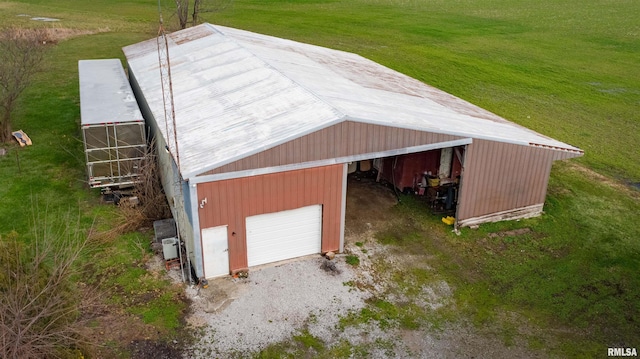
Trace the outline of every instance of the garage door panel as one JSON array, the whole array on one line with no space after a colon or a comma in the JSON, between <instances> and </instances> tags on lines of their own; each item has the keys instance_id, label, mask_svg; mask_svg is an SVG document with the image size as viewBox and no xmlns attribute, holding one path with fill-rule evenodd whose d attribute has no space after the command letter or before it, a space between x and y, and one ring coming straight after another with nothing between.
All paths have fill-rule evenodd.
<instances>
[{"instance_id":1,"label":"garage door panel","mask_svg":"<svg viewBox=\"0 0 640 359\"><path fill-rule=\"evenodd\" d=\"M247 231L247 257L249 266L253 266L297 257L321 252L322 208L320 204L291 210L248 217L246 221Z\"/></svg>"},{"instance_id":2,"label":"garage door panel","mask_svg":"<svg viewBox=\"0 0 640 359\"><path fill-rule=\"evenodd\" d=\"M267 263L316 253L320 253L320 246L313 243L304 245L300 245L299 241L291 240L282 240L277 243L273 243L269 245L256 246L252 246L253 256L250 250L248 254L249 260L249 266ZM256 257L262 257L259 252L267 253L271 253L271 256L266 258L260 263L256 263L250 259L255 259ZM283 249L275 249L275 247L279 247ZM295 248L291 247L295 246Z\"/></svg>"},{"instance_id":3,"label":"garage door panel","mask_svg":"<svg viewBox=\"0 0 640 359\"><path fill-rule=\"evenodd\" d=\"M310 227L316 227L315 223L304 222L306 223L286 223L286 226L279 228L274 228L276 224L268 222L261 226L257 226L255 230L249 230L248 228L248 233L250 233L267 237L274 237L285 238L289 237L291 233L300 233L309 232Z\"/></svg>"}]
</instances>

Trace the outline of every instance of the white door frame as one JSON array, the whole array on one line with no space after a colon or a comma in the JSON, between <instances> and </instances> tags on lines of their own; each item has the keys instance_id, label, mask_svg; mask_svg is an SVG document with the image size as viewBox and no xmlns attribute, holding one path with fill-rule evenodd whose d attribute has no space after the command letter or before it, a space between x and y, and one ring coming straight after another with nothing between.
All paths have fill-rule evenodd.
<instances>
[{"instance_id":1,"label":"white door frame","mask_svg":"<svg viewBox=\"0 0 640 359\"><path fill-rule=\"evenodd\" d=\"M226 225L207 228L203 228L201 233L203 252L203 260L204 278L210 278L223 276L229 274L229 263L228 240L228 226Z\"/></svg>"}]
</instances>

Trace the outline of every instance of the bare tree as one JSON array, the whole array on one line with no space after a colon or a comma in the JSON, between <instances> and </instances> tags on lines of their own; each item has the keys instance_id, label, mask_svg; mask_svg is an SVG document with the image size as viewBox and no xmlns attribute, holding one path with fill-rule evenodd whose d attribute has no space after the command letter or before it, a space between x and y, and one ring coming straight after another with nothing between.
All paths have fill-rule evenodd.
<instances>
[{"instance_id":1,"label":"bare tree","mask_svg":"<svg viewBox=\"0 0 640 359\"><path fill-rule=\"evenodd\" d=\"M30 84L34 74L40 70L44 57L44 52L47 35L44 30L9 28L0 32L0 143L8 142L11 138L12 127L11 122L11 116L17 104L19 97Z\"/></svg>"},{"instance_id":2,"label":"bare tree","mask_svg":"<svg viewBox=\"0 0 640 359\"><path fill-rule=\"evenodd\" d=\"M14 231L0 241L0 358L41 358L60 357L89 343L81 334L81 329L91 317L90 313L97 303L97 292L81 285L77 280L82 275L77 262L87 248L87 240L69 225L57 231L50 230L45 219L36 219L34 229L35 238L27 245Z\"/></svg>"},{"instance_id":3,"label":"bare tree","mask_svg":"<svg viewBox=\"0 0 640 359\"><path fill-rule=\"evenodd\" d=\"M187 27L189 15L189 0L175 0L176 6L176 13L178 18L180 29L184 29Z\"/></svg>"},{"instance_id":4,"label":"bare tree","mask_svg":"<svg viewBox=\"0 0 640 359\"><path fill-rule=\"evenodd\" d=\"M206 13L218 13L228 8L233 4L233 0L194 0L194 3L192 17L192 25L194 26L198 24L200 20L200 15Z\"/></svg>"},{"instance_id":5,"label":"bare tree","mask_svg":"<svg viewBox=\"0 0 640 359\"><path fill-rule=\"evenodd\" d=\"M157 158L155 154L156 140L152 139L147 147L144 158L139 164L139 175L133 189L132 194L138 201L137 205L132 205L125 201L120 202L121 211L124 219L121 231L134 230L144 226L152 225L153 221L171 217L171 213L161 183Z\"/></svg>"},{"instance_id":6,"label":"bare tree","mask_svg":"<svg viewBox=\"0 0 640 359\"><path fill-rule=\"evenodd\" d=\"M193 0L193 10L191 16L191 25L194 26L198 24L200 20L200 15L206 13L218 13L228 8L233 4L233 0ZM180 29L185 29L189 24L189 12L190 0L175 0L176 6L176 13L179 23Z\"/></svg>"}]
</instances>

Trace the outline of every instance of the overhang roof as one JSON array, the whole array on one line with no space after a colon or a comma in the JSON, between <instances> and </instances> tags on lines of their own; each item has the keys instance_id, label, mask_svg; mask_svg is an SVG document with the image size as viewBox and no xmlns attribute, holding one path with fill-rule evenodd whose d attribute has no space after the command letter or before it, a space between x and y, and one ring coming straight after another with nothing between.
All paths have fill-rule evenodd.
<instances>
[{"instance_id":1,"label":"overhang roof","mask_svg":"<svg viewBox=\"0 0 640 359\"><path fill-rule=\"evenodd\" d=\"M479 107L355 54L211 24L203 24L168 35L181 171L183 177L188 178L343 121L353 121L545 148L581 155L581 150L508 121ZM123 48L130 68L163 135L167 139L156 38Z\"/></svg>"},{"instance_id":2,"label":"overhang roof","mask_svg":"<svg viewBox=\"0 0 640 359\"><path fill-rule=\"evenodd\" d=\"M138 121L144 121L141 113L121 63L119 59L97 59L95 60L82 60L78 61L79 77L79 86L81 106L81 125L99 125L107 123L118 123Z\"/></svg>"}]
</instances>

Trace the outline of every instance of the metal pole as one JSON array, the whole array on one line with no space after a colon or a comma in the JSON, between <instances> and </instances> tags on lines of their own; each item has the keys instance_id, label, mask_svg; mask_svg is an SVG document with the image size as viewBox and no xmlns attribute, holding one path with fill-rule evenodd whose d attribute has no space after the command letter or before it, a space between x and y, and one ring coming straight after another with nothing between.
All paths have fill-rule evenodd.
<instances>
[{"instance_id":1,"label":"metal pole","mask_svg":"<svg viewBox=\"0 0 640 359\"><path fill-rule=\"evenodd\" d=\"M189 284L191 284L193 283L193 279L191 273L191 265L189 252L187 247L185 243L185 249L187 253L186 253L188 268L187 267L188 272Z\"/></svg>"},{"instance_id":2,"label":"metal pole","mask_svg":"<svg viewBox=\"0 0 640 359\"><path fill-rule=\"evenodd\" d=\"M113 182L114 175L113 170L113 166L111 150L111 146L109 129L109 125L107 123L105 126L106 141L107 143L107 149L109 161L109 166L110 180Z\"/></svg>"},{"instance_id":3,"label":"metal pole","mask_svg":"<svg viewBox=\"0 0 640 359\"><path fill-rule=\"evenodd\" d=\"M182 281L184 284L185 280L184 271L182 257L182 253L181 246L182 248L181 241L181 240L179 228L179 221L175 221L176 225L176 229L178 242L178 246L180 263L180 268L182 277Z\"/></svg>"},{"instance_id":4,"label":"metal pole","mask_svg":"<svg viewBox=\"0 0 640 359\"><path fill-rule=\"evenodd\" d=\"M118 180L119 182L122 177L122 172L120 160L119 151L118 141L117 132L117 127L118 125L114 123L113 128L114 133L115 149L117 165L118 173Z\"/></svg>"},{"instance_id":5,"label":"metal pole","mask_svg":"<svg viewBox=\"0 0 640 359\"><path fill-rule=\"evenodd\" d=\"M465 168L466 158L468 151L468 145L464 145L464 154L461 154L459 159L461 163L460 178L458 182L458 188L456 196L456 209L455 213L454 232L458 233L460 227L458 219L460 207L460 199L461 191L463 183Z\"/></svg>"}]
</instances>

